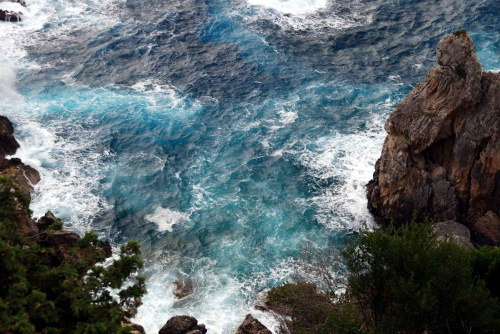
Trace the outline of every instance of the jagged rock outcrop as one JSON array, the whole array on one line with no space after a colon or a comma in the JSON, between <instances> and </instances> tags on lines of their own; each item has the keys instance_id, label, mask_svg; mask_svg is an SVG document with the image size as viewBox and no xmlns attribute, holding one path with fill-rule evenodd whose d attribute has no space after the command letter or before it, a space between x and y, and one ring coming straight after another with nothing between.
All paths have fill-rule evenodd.
<instances>
[{"instance_id":1,"label":"jagged rock outcrop","mask_svg":"<svg viewBox=\"0 0 500 334\"><path fill-rule=\"evenodd\" d=\"M82 238L77 234L71 231L59 230L50 228L54 223L59 222L62 227L62 222L49 211L35 223L38 230L37 239L38 244L43 247L51 247L55 252L46 256L46 264L52 267L58 265L63 261L72 262L91 257L91 249L84 251L75 252L71 250L78 245L78 241ZM106 258L112 257L112 251L110 243L107 241L99 241L95 248L97 250Z\"/></svg>"},{"instance_id":2,"label":"jagged rock outcrop","mask_svg":"<svg viewBox=\"0 0 500 334\"><path fill-rule=\"evenodd\" d=\"M77 244L80 239L79 235L73 232L50 228L54 223L59 222L62 228L62 222L49 211L45 215L36 222L31 218L30 214L21 203L16 203L16 210L19 222L19 232L32 241L43 247L50 247L54 249L54 254L48 254L46 258L46 264L50 266L58 266L63 260L70 261L76 261L91 255L84 252L73 252L72 250ZM15 154L17 150L20 146L14 136L14 129L12 124L8 118L0 115L0 175L8 176L13 182L15 186L21 189L28 198L33 188L40 180L40 175L35 169L25 164L18 158L7 159L6 156ZM96 248L99 251L107 258L112 256L111 246L109 241L100 241ZM9 191L15 191L14 188Z\"/></svg>"},{"instance_id":3,"label":"jagged rock outcrop","mask_svg":"<svg viewBox=\"0 0 500 334\"><path fill-rule=\"evenodd\" d=\"M7 156L15 154L17 150L20 146L14 136L14 129L12 124L9 119L3 116L0 116L0 175L9 175L13 180L25 193L28 197L34 187L40 180L40 175L35 169L27 165L23 164L21 160L16 158L8 159L5 157Z\"/></svg>"},{"instance_id":4,"label":"jagged rock outcrop","mask_svg":"<svg viewBox=\"0 0 500 334\"><path fill-rule=\"evenodd\" d=\"M159 334L204 334L208 332L204 324L199 324L196 318L189 316L184 315L182 316L176 316L169 319L165 325L160 329Z\"/></svg>"},{"instance_id":5,"label":"jagged rock outcrop","mask_svg":"<svg viewBox=\"0 0 500 334\"><path fill-rule=\"evenodd\" d=\"M23 12L14 10L10 10L3 8L1 9L0 10L0 21L15 22L23 21L22 20ZM18 0L9 0L5 1L0 1L0 6L2 2L16 3L23 7L26 7L26 3L24 1Z\"/></svg>"},{"instance_id":6,"label":"jagged rock outcrop","mask_svg":"<svg viewBox=\"0 0 500 334\"><path fill-rule=\"evenodd\" d=\"M5 10L1 10L0 8L0 21L15 22L23 21L22 20L22 12L17 12Z\"/></svg>"},{"instance_id":7,"label":"jagged rock outcrop","mask_svg":"<svg viewBox=\"0 0 500 334\"><path fill-rule=\"evenodd\" d=\"M373 180L367 185L368 207L380 223L402 223L411 219L414 212L417 219L432 218L442 221L451 220L464 224L471 230L473 240L480 244L499 245L500 239L500 73L483 73L474 51L473 43L464 30L444 37L437 47L437 66L428 72L423 82L416 86L391 114L385 126L388 135L385 140L381 157L377 162Z\"/></svg>"},{"instance_id":8,"label":"jagged rock outcrop","mask_svg":"<svg viewBox=\"0 0 500 334\"><path fill-rule=\"evenodd\" d=\"M253 318L251 314L248 314L243 322L239 327L236 333L237 334L272 334L272 332L266 328L263 324L258 321L257 319Z\"/></svg>"}]
</instances>

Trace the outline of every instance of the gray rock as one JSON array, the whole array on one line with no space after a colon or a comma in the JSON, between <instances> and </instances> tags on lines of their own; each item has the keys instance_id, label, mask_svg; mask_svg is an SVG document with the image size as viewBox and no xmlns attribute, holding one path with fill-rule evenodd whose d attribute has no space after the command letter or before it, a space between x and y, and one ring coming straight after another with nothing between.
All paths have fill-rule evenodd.
<instances>
[{"instance_id":1,"label":"gray rock","mask_svg":"<svg viewBox=\"0 0 500 334\"><path fill-rule=\"evenodd\" d=\"M457 244L466 248L473 248L471 241L471 234L469 229L465 225L449 220L450 221L440 222L434 227L436 232L438 235L438 240L449 240Z\"/></svg>"}]
</instances>

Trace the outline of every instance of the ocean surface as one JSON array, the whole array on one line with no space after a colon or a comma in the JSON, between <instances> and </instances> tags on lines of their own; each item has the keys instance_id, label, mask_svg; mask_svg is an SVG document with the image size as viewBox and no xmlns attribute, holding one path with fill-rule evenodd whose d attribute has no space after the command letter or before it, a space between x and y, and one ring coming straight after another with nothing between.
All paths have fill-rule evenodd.
<instances>
[{"instance_id":1,"label":"ocean surface","mask_svg":"<svg viewBox=\"0 0 500 334\"><path fill-rule=\"evenodd\" d=\"M67 228L82 233L91 229L118 245L133 237L143 244L149 293L135 320L153 334L173 315L192 314L213 333L232 333L249 312L275 330L276 320L252 307L266 289L297 277L300 245L310 243L319 249L338 246L364 224L374 224L366 208L365 185L370 179L385 136L383 125L390 112L435 63L435 46L444 35L460 28L467 28L485 70L500 71L500 0L169 0L28 0L23 23L0 23L0 113L13 120L21 148L16 155L40 171L43 180L36 187L31 207L37 218L49 210L65 220ZM180 301L172 295L173 280L191 280L194 292Z\"/></svg>"}]
</instances>

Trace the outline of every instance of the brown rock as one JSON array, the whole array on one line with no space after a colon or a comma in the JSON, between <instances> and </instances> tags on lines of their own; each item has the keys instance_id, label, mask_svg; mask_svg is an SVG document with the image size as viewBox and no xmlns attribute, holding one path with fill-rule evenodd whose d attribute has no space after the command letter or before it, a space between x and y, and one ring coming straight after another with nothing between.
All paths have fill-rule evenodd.
<instances>
[{"instance_id":1,"label":"brown rock","mask_svg":"<svg viewBox=\"0 0 500 334\"><path fill-rule=\"evenodd\" d=\"M184 315L185 316L176 316L169 319L165 325L160 329L159 334L196 334L196 330L204 334L207 332L205 325L199 324L197 320L193 317Z\"/></svg>"},{"instance_id":2,"label":"brown rock","mask_svg":"<svg viewBox=\"0 0 500 334\"><path fill-rule=\"evenodd\" d=\"M21 159L14 158L10 159L6 159L6 156L15 154L19 146L19 144L13 135L14 129L12 124L9 119L3 116L0 116L0 175L9 175L16 184L19 187L29 196L34 187L40 180L40 175L35 169L22 163Z\"/></svg>"},{"instance_id":3,"label":"brown rock","mask_svg":"<svg viewBox=\"0 0 500 334\"><path fill-rule=\"evenodd\" d=\"M437 50L438 66L428 72L423 82L417 85L395 109L385 125L388 135L385 140L381 157L377 162L373 180L367 185L368 207L379 223L402 223L410 220L414 212L418 219L431 218L444 221L451 220L461 223L472 229L474 241L488 240L497 244L499 239L492 237L493 226L500 225L498 218L500 212L500 73L483 73L475 54L472 40L464 33L447 35L439 44ZM489 215L488 223L478 221L490 211L496 216Z\"/></svg>"},{"instance_id":4,"label":"brown rock","mask_svg":"<svg viewBox=\"0 0 500 334\"><path fill-rule=\"evenodd\" d=\"M273 333L269 330L256 319L251 316L252 315L248 314L243 322L238 329L236 333L237 334L271 334Z\"/></svg>"},{"instance_id":5,"label":"brown rock","mask_svg":"<svg viewBox=\"0 0 500 334\"><path fill-rule=\"evenodd\" d=\"M36 224L39 231L44 231L51 225L57 221L61 220L57 218L56 218L52 212L48 211L45 215L38 220Z\"/></svg>"},{"instance_id":6,"label":"brown rock","mask_svg":"<svg viewBox=\"0 0 500 334\"><path fill-rule=\"evenodd\" d=\"M482 244L486 244L491 246L500 245L500 219L493 211L488 211L485 215L477 220L473 228L475 234L477 234L476 239Z\"/></svg>"},{"instance_id":7,"label":"brown rock","mask_svg":"<svg viewBox=\"0 0 500 334\"><path fill-rule=\"evenodd\" d=\"M58 265L63 261L74 262L80 259L90 259L92 256L92 249L98 249L106 259L112 256L111 246L109 241L100 241L96 247L91 249L84 249L74 253L71 249L77 246L80 239L79 235L73 232L62 230L57 230L49 229L50 226L56 222L61 220L49 211L35 223L39 233L37 242L40 246L53 248L55 250L55 254L48 254L46 258L45 264L52 267Z\"/></svg>"}]
</instances>

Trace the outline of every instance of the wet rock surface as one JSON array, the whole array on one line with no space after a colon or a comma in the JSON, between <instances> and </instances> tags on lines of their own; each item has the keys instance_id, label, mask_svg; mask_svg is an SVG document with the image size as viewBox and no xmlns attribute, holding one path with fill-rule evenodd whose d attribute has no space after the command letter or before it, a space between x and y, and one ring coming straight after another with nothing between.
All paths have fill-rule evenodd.
<instances>
[{"instance_id":1,"label":"wet rock surface","mask_svg":"<svg viewBox=\"0 0 500 334\"><path fill-rule=\"evenodd\" d=\"M204 334L208 331L203 324L198 324L198 320L191 316L182 315L184 316L176 316L169 319L165 325L160 329L159 334L196 334L200 333Z\"/></svg>"},{"instance_id":2,"label":"wet rock surface","mask_svg":"<svg viewBox=\"0 0 500 334\"><path fill-rule=\"evenodd\" d=\"M381 157L377 162L373 179L367 186L368 207L380 223L402 223L410 220L415 212L418 220L429 218L443 221L450 220L463 224L471 230L473 241L480 244L499 245L500 238L500 73L483 73L475 53L473 43L465 32L461 31L447 36L440 41L437 50L437 61L439 65L428 72L423 82L416 86L391 114L385 126L388 135L385 140Z\"/></svg>"}]
</instances>

